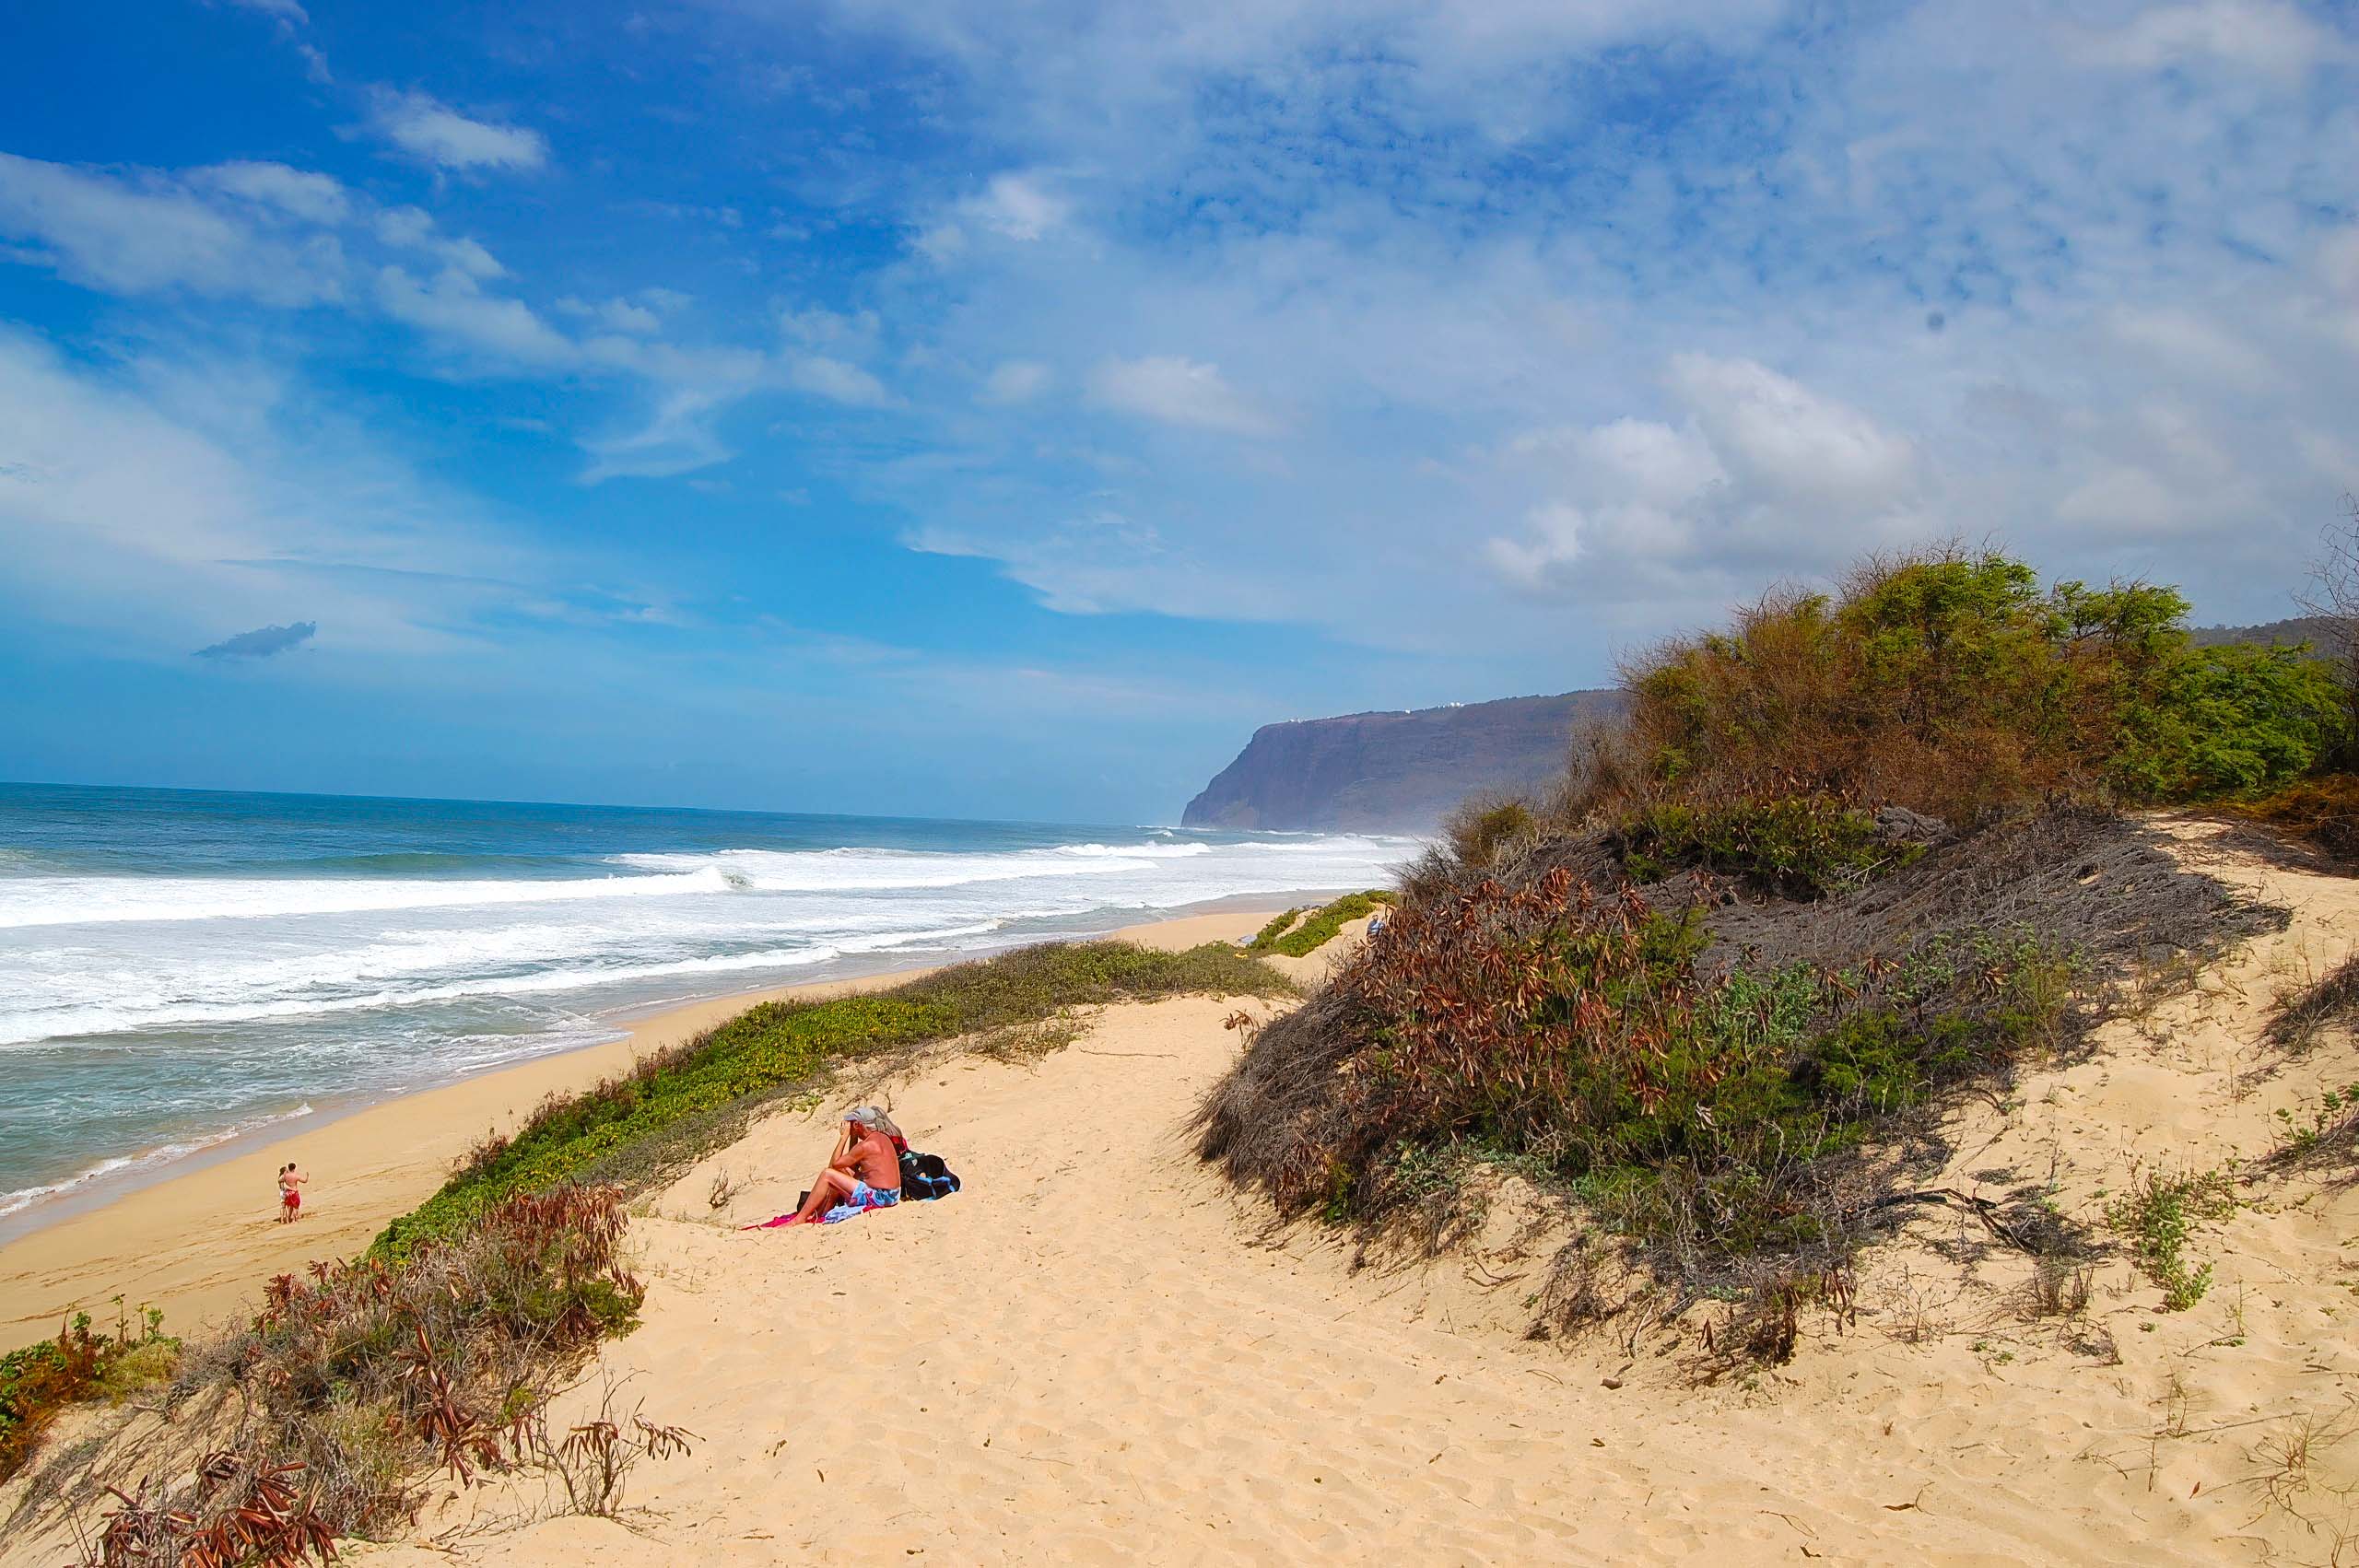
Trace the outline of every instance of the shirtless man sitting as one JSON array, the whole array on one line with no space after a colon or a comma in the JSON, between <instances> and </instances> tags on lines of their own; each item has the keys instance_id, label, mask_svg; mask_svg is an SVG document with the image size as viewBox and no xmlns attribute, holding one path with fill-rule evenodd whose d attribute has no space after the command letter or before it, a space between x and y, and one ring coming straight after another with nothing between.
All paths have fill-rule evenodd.
<instances>
[{"instance_id":1,"label":"shirtless man sitting","mask_svg":"<svg viewBox=\"0 0 2359 1568\"><path fill-rule=\"evenodd\" d=\"M892 1141L883 1131L863 1122L855 1112L845 1115L834 1153L814 1181L810 1192L791 1223L815 1223L836 1206L847 1205L863 1210L892 1206L899 1200L902 1177L897 1151Z\"/></svg>"}]
</instances>

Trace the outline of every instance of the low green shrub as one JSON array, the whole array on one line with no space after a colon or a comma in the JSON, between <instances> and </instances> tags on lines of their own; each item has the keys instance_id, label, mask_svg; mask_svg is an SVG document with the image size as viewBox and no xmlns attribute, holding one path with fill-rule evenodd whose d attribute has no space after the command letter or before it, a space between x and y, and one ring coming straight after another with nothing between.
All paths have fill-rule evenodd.
<instances>
[{"instance_id":1,"label":"low green shrub","mask_svg":"<svg viewBox=\"0 0 2359 1568\"><path fill-rule=\"evenodd\" d=\"M2208 1262L2190 1269L2183 1251L2198 1222L2224 1220L2236 1209L2234 1177L2218 1170L2170 1176L2150 1172L2142 1187L2110 1202L2105 1211L2107 1223L2129 1240L2141 1266L2164 1292L2165 1311L2182 1311L2196 1305L2208 1291L2213 1267Z\"/></svg>"},{"instance_id":2,"label":"low green shrub","mask_svg":"<svg viewBox=\"0 0 2359 1568\"><path fill-rule=\"evenodd\" d=\"M1303 910L1297 906L1276 915L1262 928L1247 945L1249 952L1264 953L1272 948L1279 937L1291 928Z\"/></svg>"},{"instance_id":3,"label":"low green shrub","mask_svg":"<svg viewBox=\"0 0 2359 1568\"><path fill-rule=\"evenodd\" d=\"M1286 925L1273 920L1247 948L1250 953L1275 953L1291 957L1304 957L1332 941L1344 923L1364 918L1398 902L1398 895L1385 890L1370 890L1345 895L1309 912L1299 926L1291 926L1296 911L1284 918Z\"/></svg>"},{"instance_id":4,"label":"low green shrub","mask_svg":"<svg viewBox=\"0 0 2359 1568\"><path fill-rule=\"evenodd\" d=\"M64 1408L88 1399L120 1397L170 1377L180 1340L160 1332L161 1313L148 1308L135 1328L125 1318L112 1334L92 1334L89 1316L80 1313L52 1340L43 1340L0 1356L0 1482L14 1475L33 1453L44 1430Z\"/></svg>"},{"instance_id":5,"label":"low green shrub","mask_svg":"<svg viewBox=\"0 0 2359 1568\"><path fill-rule=\"evenodd\" d=\"M1806 796L1704 804L1657 802L1642 807L1623 823L1616 837L1627 873L1637 882L1654 882L1676 870L1697 869L1744 879L1788 896L1817 897L1863 884L1881 873L1909 863L1924 851L1922 843L1891 843L1880 832L1873 815L1822 797Z\"/></svg>"},{"instance_id":6,"label":"low green shrub","mask_svg":"<svg viewBox=\"0 0 2359 1568\"><path fill-rule=\"evenodd\" d=\"M1175 954L1115 941L1037 947L945 969L879 992L819 1001L763 1003L581 1094L550 1097L512 1138L486 1140L435 1196L388 1226L372 1244L371 1254L398 1259L425 1238L454 1235L502 1198L599 1175L627 1175L644 1182L726 1141L737 1124L725 1114L758 1096L812 1086L830 1066L874 1051L1044 1022L1073 1007L1188 994L1269 996L1292 993L1288 982L1229 945L1212 943ZM653 1149L662 1159L632 1159Z\"/></svg>"}]
</instances>

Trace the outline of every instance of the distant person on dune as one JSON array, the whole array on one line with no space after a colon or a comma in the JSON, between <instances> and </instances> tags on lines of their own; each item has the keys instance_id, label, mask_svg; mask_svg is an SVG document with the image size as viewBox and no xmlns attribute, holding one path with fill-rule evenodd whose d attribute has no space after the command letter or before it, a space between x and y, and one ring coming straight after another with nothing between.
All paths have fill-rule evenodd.
<instances>
[{"instance_id":1,"label":"distant person on dune","mask_svg":"<svg viewBox=\"0 0 2359 1568\"><path fill-rule=\"evenodd\" d=\"M291 1223L299 1217L300 1200L299 1187L308 1181L308 1176L299 1171L294 1162L289 1162L279 1170L277 1180L281 1199L278 1223Z\"/></svg>"},{"instance_id":2,"label":"distant person on dune","mask_svg":"<svg viewBox=\"0 0 2359 1568\"><path fill-rule=\"evenodd\" d=\"M834 1153L816 1177L798 1211L786 1223L829 1223L898 1203L901 1194L900 1151L908 1146L890 1119L878 1106L858 1106L844 1115Z\"/></svg>"}]
</instances>

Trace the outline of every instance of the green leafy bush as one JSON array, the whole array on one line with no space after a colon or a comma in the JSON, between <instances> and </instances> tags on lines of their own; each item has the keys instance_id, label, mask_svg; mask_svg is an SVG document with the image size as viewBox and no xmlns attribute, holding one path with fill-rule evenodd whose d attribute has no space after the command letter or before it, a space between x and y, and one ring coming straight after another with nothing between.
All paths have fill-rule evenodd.
<instances>
[{"instance_id":1,"label":"green leafy bush","mask_svg":"<svg viewBox=\"0 0 2359 1568\"><path fill-rule=\"evenodd\" d=\"M1672 641L1628 668L1630 769L1609 770L1569 802L1572 815L1621 814L1645 800L1756 802L1804 795L1924 811L1966 828L2016 804L2059 794L2099 794L2139 802L2208 798L2272 788L2310 771L2341 741L2343 721L2332 679L2305 649L2193 647L2184 625L2188 603L2175 589L2133 583L2097 588L2066 580L2043 592L2031 567L1996 553L1945 552L1868 562L1832 594L1779 592L1739 612L1730 630Z\"/></svg>"},{"instance_id":2,"label":"green leafy bush","mask_svg":"<svg viewBox=\"0 0 2359 1568\"><path fill-rule=\"evenodd\" d=\"M1263 953L1270 950L1279 937L1291 928L1303 910L1297 906L1276 915L1263 926L1248 944L1248 952Z\"/></svg>"},{"instance_id":3,"label":"green leafy bush","mask_svg":"<svg viewBox=\"0 0 2359 1568\"><path fill-rule=\"evenodd\" d=\"M2109 766L2110 780L2124 798L2139 801L2182 801L2248 795L2278 788L2301 778L2338 743L2342 721L2339 693L2328 666L2303 649L2232 644L2184 650L2167 662L2150 695L2122 710L2123 735Z\"/></svg>"}]
</instances>

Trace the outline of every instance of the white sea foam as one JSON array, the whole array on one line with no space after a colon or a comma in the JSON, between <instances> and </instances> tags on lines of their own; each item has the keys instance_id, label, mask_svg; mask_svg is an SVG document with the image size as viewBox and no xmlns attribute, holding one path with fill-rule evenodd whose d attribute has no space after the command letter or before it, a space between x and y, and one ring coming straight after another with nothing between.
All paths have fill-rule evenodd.
<instances>
[{"instance_id":1,"label":"white sea foam","mask_svg":"<svg viewBox=\"0 0 2359 1568\"><path fill-rule=\"evenodd\" d=\"M550 967L518 973L481 976L440 983L323 994L217 1001L123 1003L34 1010L0 1016L0 1046L153 1030L198 1028L311 1015L384 1011L470 998L541 996L654 979L804 967L855 954L881 953L989 933L1001 922L988 921L931 930L886 932L791 949L769 949L637 964Z\"/></svg>"},{"instance_id":2,"label":"white sea foam","mask_svg":"<svg viewBox=\"0 0 2359 1568\"><path fill-rule=\"evenodd\" d=\"M708 867L674 876L615 876L596 879L483 881L414 879L262 879L141 877L18 878L0 880L0 928L140 922L178 922L631 898L658 898L727 892L731 884L720 870Z\"/></svg>"},{"instance_id":3,"label":"white sea foam","mask_svg":"<svg viewBox=\"0 0 2359 1568\"><path fill-rule=\"evenodd\" d=\"M0 1084L0 1140L34 1152L0 1164L18 1190L0 1194L0 1220L48 1197L170 1162L250 1129L259 1106L326 1094L393 1093L600 1037L618 1010L852 967L887 953L945 958L1100 929L1201 901L1373 885L1418 848L1415 841L1370 837L1238 836L1144 828L1000 849L935 832L936 848L724 848L551 860L570 875L313 875L290 857L288 875L59 874L59 860L0 865L0 1045L11 1064ZM182 1137L178 1129L217 1119L220 1129Z\"/></svg>"}]
</instances>

